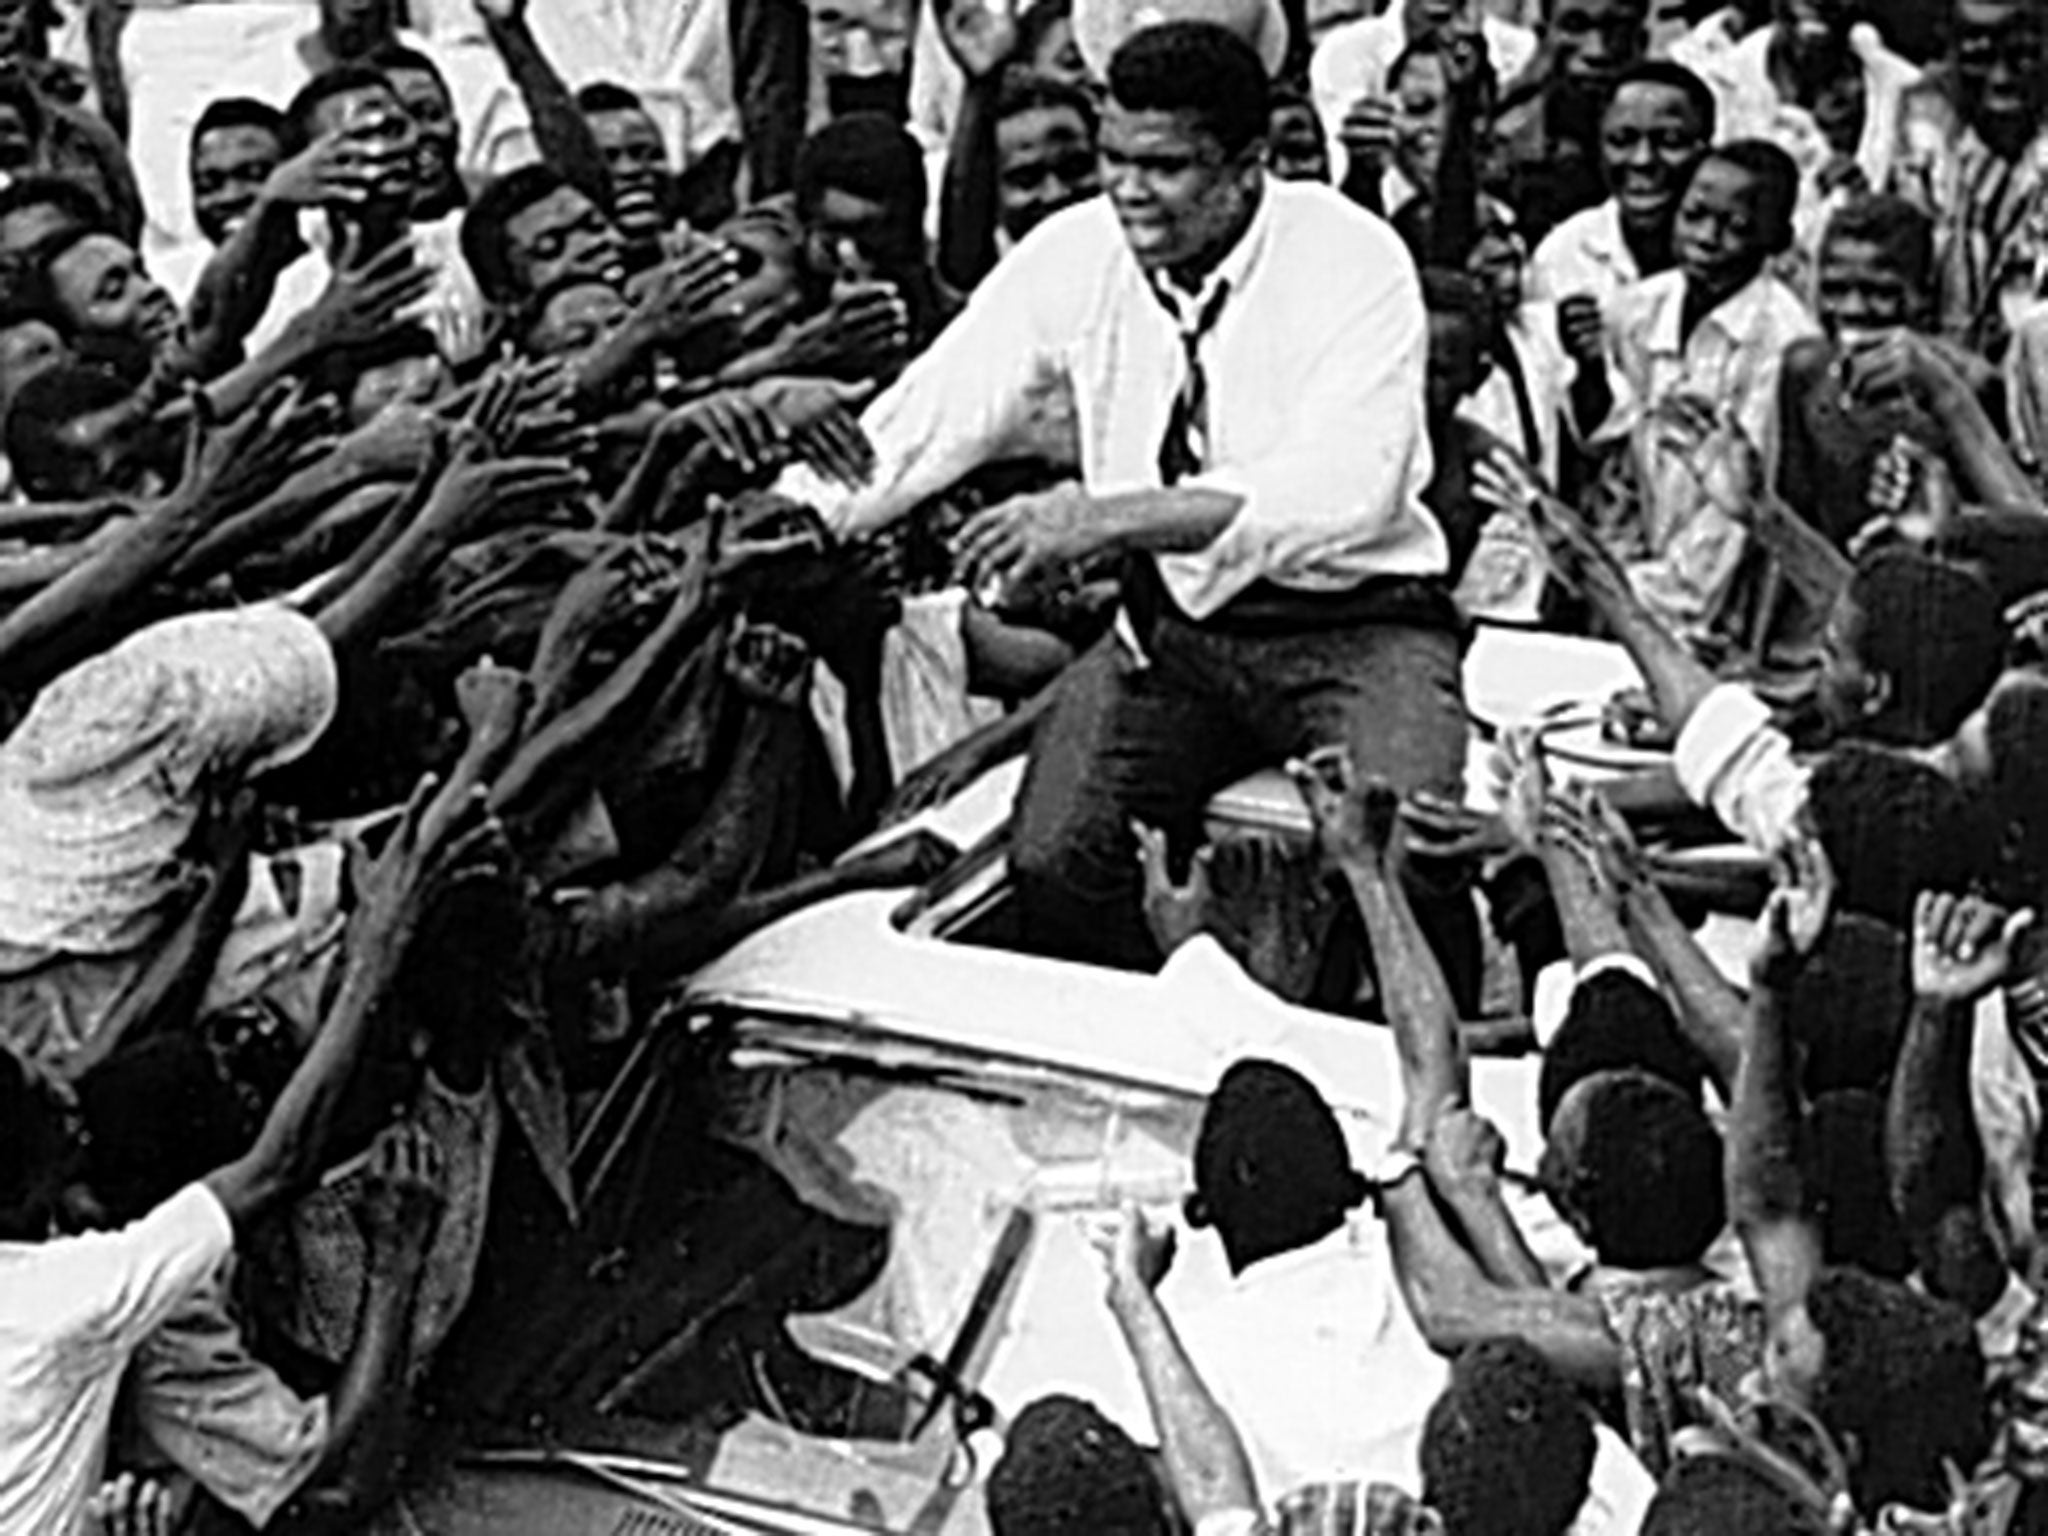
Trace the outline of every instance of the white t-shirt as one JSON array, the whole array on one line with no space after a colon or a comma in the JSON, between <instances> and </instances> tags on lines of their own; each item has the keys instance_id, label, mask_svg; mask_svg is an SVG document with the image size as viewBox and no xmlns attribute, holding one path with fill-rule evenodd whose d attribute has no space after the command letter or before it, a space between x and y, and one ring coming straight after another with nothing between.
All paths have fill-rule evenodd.
<instances>
[{"instance_id":1,"label":"white t-shirt","mask_svg":"<svg viewBox=\"0 0 2048 1536\"><path fill-rule=\"evenodd\" d=\"M159 1206L147 1216L117 1231L32 1243L0 1243L0 1531L38 1536L70 1536L90 1530L86 1505L100 1485L115 1396L129 1361L145 1338L232 1252L233 1231L226 1211L207 1187L195 1183Z\"/></svg>"}]
</instances>

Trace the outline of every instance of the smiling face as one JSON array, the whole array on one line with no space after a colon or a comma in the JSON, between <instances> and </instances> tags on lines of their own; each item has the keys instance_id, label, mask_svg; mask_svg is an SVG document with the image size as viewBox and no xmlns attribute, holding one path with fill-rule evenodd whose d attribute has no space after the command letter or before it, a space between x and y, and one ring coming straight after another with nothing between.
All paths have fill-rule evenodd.
<instances>
[{"instance_id":1,"label":"smiling face","mask_svg":"<svg viewBox=\"0 0 2048 1536\"><path fill-rule=\"evenodd\" d=\"M1011 113L998 124L998 191L1001 226L1012 239L1019 239L1050 215L1096 194L1100 186L1095 154L1086 123L1078 111L1069 106L1045 105Z\"/></svg>"},{"instance_id":2,"label":"smiling face","mask_svg":"<svg viewBox=\"0 0 2048 1536\"><path fill-rule=\"evenodd\" d=\"M1647 0L1556 0L1546 30L1555 76L1588 90L1603 90L1611 86L1616 77L1642 59L1647 25Z\"/></svg>"},{"instance_id":3,"label":"smiling face","mask_svg":"<svg viewBox=\"0 0 2048 1536\"><path fill-rule=\"evenodd\" d=\"M1130 111L1111 100L1100 133L1099 154L1103 183L1134 256L1147 271L1200 272L1219 260L1241 234L1255 206L1261 172L1257 145L1234 157L1187 112Z\"/></svg>"},{"instance_id":4,"label":"smiling face","mask_svg":"<svg viewBox=\"0 0 2048 1536\"><path fill-rule=\"evenodd\" d=\"M464 193L457 168L459 130L453 102L443 82L431 71L402 68L386 69L386 78L414 125L414 212L422 218L437 218L461 205Z\"/></svg>"},{"instance_id":5,"label":"smiling face","mask_svg":"<svg viewBox=\"0 0 2048 1536\"><path fill-rule=\"evenodd\" d=\"M1602 121L1602 161L1607 183L1617 202L1625 227L1656 235L1668 230L1686 186L1708 147L1701 117L1684 92L1669 86L1637 82L1619 88Z\"/></svg>"},{"instance_id":6,"label":"smiling face","mask_svg":"<svg viewBox=\"0 0 2048 1536\"><path fill-rule=\"evenodd\" d=\"M2031 0L1956 0L1951 45L1960 101L1965 115L1974 123L2029 130L2048 100L2048 27Z\"/></svg>"},{"instance_id":7,"label":"smiling face","mask_svg":"<svg viewBox=\"0 0 2048 1536\"><path fill-rule=\"evenodd\" d=\"M643 109L623 109L586 114L586 120L605 160L613 194L613 212L620 232L632 241L656 238L667 224L664 209L670 169L666 147L652 118Z\"/></svg>"},{"instance_id":8,"label":"smiling face","mask_svg":"<svg viewBox=\"0 0 2048 1536\"><path fill-rule=\"evenodd\" d=\"M1829 336L1837 340L1856 341L1889 329L1913 324L1927 312L1927 296L1884 245L1872 240L1830 237L1824 240L1818 256L1815 289L1816 314Z\"/></svg>"},{"instance_id":9,"label":"smiling face","mask_svg":"<svg viewBox=\"0 0 2048 1536\"><path fill-rule=\"evenodd\" d=\"M1450 105L1448 80L1442 59L1430 53L1411 58L1393 88L1395 145L1393 155L1395 165L1416 188L1434 187L1448 125Z\"/></svg>"},{"instance_id":10,"label":"smiling face","mask_svg":"<svg viewBox=\"0 0 2048 1536\"><path fill-rule=\"evenodd\" d=\"M93 234L81 239L51 263L51 289L66 320L80 336L142 345L153 351L174 338L179 326L178 308L164 289L151 280L138 253L111 235Z\"/></svg>"},{"instance_id":11,"label":"smiling face","mask_svg":"<svg viewBox=\"0 0 2048 1536\"><path fill-rule=\"evenodd\" d=\"M564 185L512 217L505 225L505 246L518 291L533 295L572 274L617 286L626 278L622 244L618 231L596 206L574 189Z\"/></svg>"},{"instance_id":12,"label":"smiling face","mask_svg":"<svg viewBox=\"0 0 2048 1536\"><path fill-rule=\"evenodd\" d=\"M282 146L275 133L253 124L211 129L195 142L191 164L192 201L195 221L208 242L218 247L238 228L251 211L266 180L283 159Z\"/></svg>"},{"instance_id":13,"label":"smiling face","mask_svg":"<svg viewBox=\"0 0 2048 1536\"><path fill-rule=\"evenodd\" d=\"M1267 164L1273 175L1284 180L1329 182L1331 173L1327 145L1312 107L1307 102L1287 101L1276 106L1269 121Z\"/></svg>"}]
</instances>

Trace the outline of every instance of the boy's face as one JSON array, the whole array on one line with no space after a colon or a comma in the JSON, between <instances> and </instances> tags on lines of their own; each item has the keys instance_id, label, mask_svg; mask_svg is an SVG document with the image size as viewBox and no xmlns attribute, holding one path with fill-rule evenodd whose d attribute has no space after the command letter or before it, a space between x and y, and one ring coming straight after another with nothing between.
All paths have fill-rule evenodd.
<instances>
[{"instance_id":1,"label":"boy's face","mask_svg":"<svg viewBox=\"0 0 2048 1536\"><path fill-rule=\"evenodd\" d=\"M1725 160L1710 157L1699 165L1679 206L1674 229L1674 252L1689 284L1713 302L1729 297L1758 275L1771 253L1782 246L1782 230L1775 228L1761 178Z\"/></svg>"},{"instance_id":2,"label":"boy's face","mask_svg":"<svg viewBox=\"0 0 2048 1536\"><path fill-rule=\"evenodd\" d=\"M1048 105L1011 113L998 124L998 193L1002 226L1011 239L1019 239L1050 215L1096 194L1099 188L1094 146L1086 121L1070 106Z\"/></svg>"},{"instance_id":3,"label":"boy's face","mask_svg":"<svg viewBox=\"0 0 2048 1536\"><path fill-rule=\"evenodd\" d=\"M1687 184L1709 146L1697 110L1682 91L1663 85L1638 82L1621 87L1602 120L1602 154L1605 177L1625 223L1636 229L1661 228L1669 224Z\"/></svg>"},{"instance_id":4,"label":"boy's face","mask_svg":"<svg viewBox=\"0 0 2048 1536\"><path fill-rule=\"evenodd\" d=\"M1859 239L1827 239L1819 252L1815 292L1818 317L1831 339L1854 341L1875 332L1917 324L1926 311L1926 296L1881 244Z\"/></svg>"}]
</instances>

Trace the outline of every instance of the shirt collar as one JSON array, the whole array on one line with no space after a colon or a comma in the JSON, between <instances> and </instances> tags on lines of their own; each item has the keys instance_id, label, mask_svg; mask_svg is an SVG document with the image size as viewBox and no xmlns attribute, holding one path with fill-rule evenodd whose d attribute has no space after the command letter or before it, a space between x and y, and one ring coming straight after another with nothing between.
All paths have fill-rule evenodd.
<instances>
[{"instance_id":1,"label":"shirt collar","mask_svg":"<svg viewBox=\"0 0 2048 1536\"><path fill-rule=\"evenodd\" d=\"M1167 310L1184 329L1193 325L1221 287L1227 284L1232 294L1242 294L1271 238L1277 183L1272 177L1263 177L1257 206L1246 230L1225 257L1206 275L1193 295L1168 280L1145 275L1145 279Z\"/></svg>"},{"instance_id":2,"label":"shirt collar","mask_svg":"<svg viewBox=\"0 0 2048 1536\"><path fill-rule=\"evenodd\" d=\"M1701 318L1694 334L1712 327L1738 343L1752 328L1757 316L1768 297L1768 284L1774 279L1765 271ZM1682 354L1686 344L1680 333L1687 286L1681 274L1673 271L1662 291L1648 333L1649 346L1657 353L1675 356Z\"/></svg>"}]
</instances>

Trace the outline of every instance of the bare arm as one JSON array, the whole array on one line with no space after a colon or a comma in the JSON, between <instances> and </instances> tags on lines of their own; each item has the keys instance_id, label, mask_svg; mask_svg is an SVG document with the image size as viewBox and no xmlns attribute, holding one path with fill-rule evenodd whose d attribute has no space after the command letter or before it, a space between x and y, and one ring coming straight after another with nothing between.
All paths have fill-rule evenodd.
<instances>
[{"instance_id":1,"label":"bare arm","mask_svg":"<svg viewBox=\"0 0 2048 1536\"><path fill-rule=\"evenodd\" d=\"M479 7L491 40L528 109L543 160L560 171L565 179L600 208L611 208L611 183L603 154L571 91L532 33L526 17L525 0L480 0Z\"/></svg>"}]
</instances>

